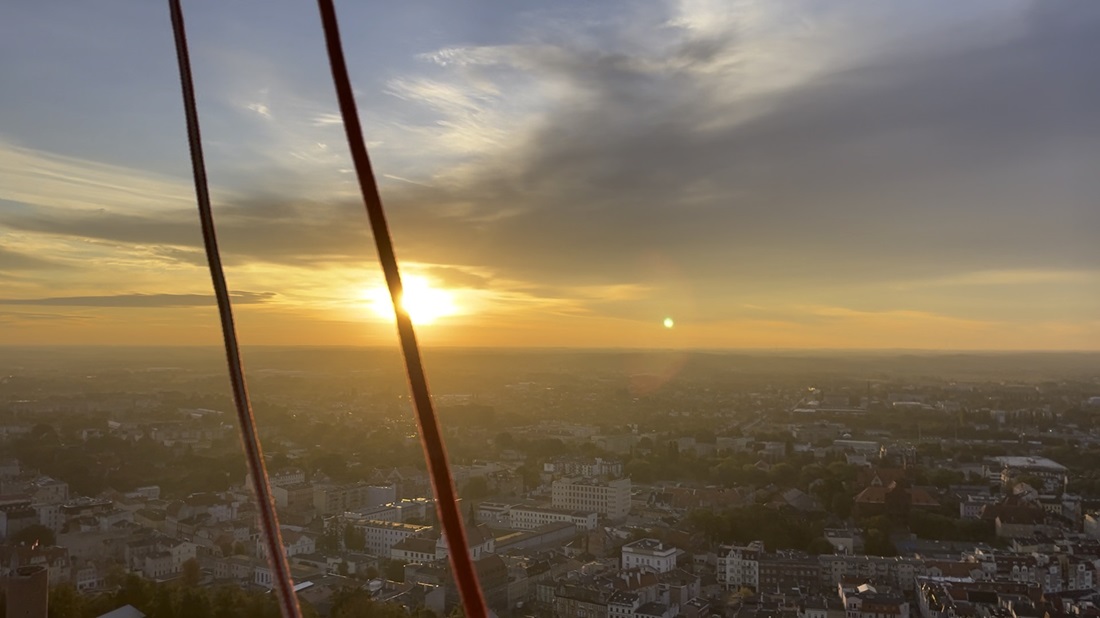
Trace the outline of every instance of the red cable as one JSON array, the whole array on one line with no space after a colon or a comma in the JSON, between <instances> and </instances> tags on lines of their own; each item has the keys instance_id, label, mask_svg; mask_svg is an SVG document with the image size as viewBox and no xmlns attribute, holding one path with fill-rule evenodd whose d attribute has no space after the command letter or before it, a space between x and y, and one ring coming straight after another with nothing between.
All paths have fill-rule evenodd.
<instances>
[{"instance_id":1,"label":"red cable","mask_svg":"<svg viewBox=\"0 0 1100 618\"><path fill-rule=\"evenodd\" d=\"M170 10L180 76L193 176L205 250L217 302L231 386L252 487L257 502L260 524L281 614L285 618L302 618L283 545L276 511L248 393L233 316L230 296L220 257L210 199L202 147L198 115L182 10L179 0L169 0Z\"/></svg>"},{"instance_id":2,"label":"red cable","mask_svg":"<svg viewBox=\"0 0 1100 618\"><path fill-rule=\"evenodd\" d=\"M401 302L403 290L398 264L378 188L364 140L340 39L338 22L332 0L318 0L327 49L338 100L353 162L396 317L397 329L406 367L421 437L442 528L448 543L450 560L467 618L487 617L487 610L469 548L455 489L437 417L434 411L412 322Z\"/></svg>"}]
</instances>

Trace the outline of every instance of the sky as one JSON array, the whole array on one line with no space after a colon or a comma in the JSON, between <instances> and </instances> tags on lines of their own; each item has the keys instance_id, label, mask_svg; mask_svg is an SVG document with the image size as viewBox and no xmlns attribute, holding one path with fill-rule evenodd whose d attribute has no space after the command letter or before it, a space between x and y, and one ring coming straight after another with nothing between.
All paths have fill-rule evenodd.
<instances>
[{"instance_id":1,"label":"sky","mask_svg":"<svg viewBox=\"0 0 1100 618\"><path fill-rule=\"evenodd\" d=\"M701 348L866 348L1036 350L1100 350L1100 3L982 0L963 3L873 0L517 2L344 2L336 4L360 112L404 274L441 291L453 312L417 330L425 345ZM215 344L220 336L198 227L168 10L164 2L14 0L0 5L0 343L11 344ZM184 5L216 219L242 343L282 345L388 345L396 341L391 317L373 309L382 278L350 165L314 3L288 0L185 1Z\"/></svg>"}]
</instances>

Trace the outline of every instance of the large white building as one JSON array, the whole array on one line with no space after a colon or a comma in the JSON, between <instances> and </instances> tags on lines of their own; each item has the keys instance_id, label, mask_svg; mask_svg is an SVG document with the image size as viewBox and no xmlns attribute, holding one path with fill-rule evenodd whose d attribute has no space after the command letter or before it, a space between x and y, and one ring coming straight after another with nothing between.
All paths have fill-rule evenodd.
<instances>
[{"instance_id":1,"label":"large white building","mask_svg":"<svg viewBox=\"0 0 1100 618\"><path fill-rule=\"evenodd\" d=\"M566 458L544 463L543 472L550 474L562 474L570 476L595 477L606 477L618 478L623 476L623 465L621 461L615 460L607 460L598 457L589 459L574 459Z\"/></svg>"},{"instance_id":2,"label":"large white building","mask_svg":"<svg viewBox=\"0 0 1100 618\"><path fill-rule=\"evenodd\" d=\"M719 554L717 562L717 582L729 589L738 589L746 587L756 590L759 585L759 557L764 554L763 542L755 541L745 546L723 546L724 554Z\"/></svg>"},{"instance_id":3,"label":"large white building","mask_svg":"<svg viewBox=\"0 0 1100 618\"><path fill-rule=\"evenodd\" d=\"M281 526L281 533L285 554L288 558L298 555L310 554L316 551L316 542L312 537L300 531L285 526ZM257 538L256 543L256 555L262 559L267 559L267 544L263 538Z\"/></svg>"},{"instance_id":4,"label":"large white building","mask_svg":"<svg viewBox=\"0 0 1100 618\"><path fill-rule=\"evenodd\" d=\"M393 545L390 552L390 559L407 563L413 562L422 563L431 562L448 558L450 547L445 535L434 529L429 533L409 536ZM495 538L490 529L482 524L467 526L466 531L468 549L472 558L478 560L496 551Z\"/></svg>"},{"instance_id":5,"label":"large white building","mask_svg":"<svg viewBox=\"0 0 1100 618\"><path fill-rule=\"evenodd\" d=\"M990 458L1000 466L1000 481L1005 488L1010 487L1024 477L1031 476L1041 479L1043 487L1038 488L1041 492L1051 492L1060 493L1065 491L1068 478L1068 468L1054 461L1044 457L1020 456L1002 456Z\"/></svg>"},{"instance_id":6,"label":"large white building","mask_svg":"<svg viewBox=\"0 0 1100 618\"><path fill-rule=\"evenodd\" d=\"M664 544L660 540L645 538L623 545L621 549L621 561L623 570L641 567L649 568L659 573L666 573L676 568L677 556L680 552L677 548Z\"/></svg>"},{"instance_id":7,"label":"large white building","mask_svg":"<svg viewBox=\"0 0 1100 618\"><path fill-rule=\"evenodd\" d=\"M565 522L571 523L580 531L588 531L595 530L598 524L598 514L593 510L586 510L572 511L561 509L517 505L509 507L507 520L510 527L514 529L525 530L533 530L550 523Z\"/></svg>"},{"instance_id":8,"label":"large white building","mask_svg":"<svg viewBox=\"0 0 1100 618\"><path fill-rule=\"evenodd\" d=\"M630 512L631 483L629 478L604 481L581 478L563 478L552 483L552 504L554 508L572 511L594 511L611 519L625 518Z\"/></svg>"},{"instance_id":9,"label":"large white building","mask_svg":"<svg viewBox=\"0 0 1100 618\"><path fill-rule=\"evenodd\" d=\"M378 556L390 557L393 546L408 537L427 534L432 528L427 526L389 521L369 520L349 521L354 528L364 534L366 553Z\"/></svg>"},{"instance_id":10,"label":"large white building","mask_svg":"<svg viewBox=\"0 0 1100 618\"><path fill-rule=\"evenodd\" d=\"M424 498L416 498L412 499L403 499L385 504L360 508L349 514L364 520L370 520L400 522L404 522L411 519L426 520L435 512L434 501Z\"/></svg>"}]
</instances>

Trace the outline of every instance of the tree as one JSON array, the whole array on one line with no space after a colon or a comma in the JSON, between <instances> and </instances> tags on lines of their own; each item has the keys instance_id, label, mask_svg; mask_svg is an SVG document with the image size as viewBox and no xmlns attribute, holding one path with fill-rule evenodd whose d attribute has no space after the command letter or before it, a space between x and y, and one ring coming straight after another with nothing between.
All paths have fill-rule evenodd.
<instances>
[{"instance_id":1,"label":"tree","mask_svg":"<svg viewBox=\"0 0 1100 618\"><path fill-rule=\"evenodd\" d=\"M348 465L346 459L338 453L332 452L326 452L317 457L314 463L317 469L326 475L335 478L341 478L345 476L348 470Z\"/></svg>"},{"instance_id":2,"label":"tree","mask_svg":"<svg viewBox=\"0 0 1100 618\"><path fill-rule=\"evenodd\" d=\"M355 551L363 551L366 546L365 532L357 528L350 523L345 526L344 543L348 550Z\"/></svg>"},{"instance_id":3,"label":"tree","mask_svg":"<svg viewBox=\"0 0 1100 618\"><path fill-rule=\"evenodd\" d=\"M199 616L208 616L211 614L212 604L205 591L195 588L189 588L183 591L179 606L180 608L179 615L184 617Z\"/></svg>"},{"instance_id":4,"label":"tree","mask_svg":"<svg viewBox=\"0 0 1100 618\"><path fill-rule=\"evenodd\" d=\"M864 549L864 553L868 555L885 556L893 556L897 555L897 551L888 534L882 529L868 529L865 536Z\"/></svg>"},{"instance_id":5,"label":"tree","mask_svg":"<svg viewBox=\"0 0 1100 618\"><path fill-rule=\"evenodd\" d=\"M179 599L172 588L165 586L157 586L154 593L152 606L153 610L151 614L157 618L176 618L179 614Z\"/></svg>"},{"instance_id":6,"label":"tree","mask_svg":"<svg viewBox=\"0 0 1100 618\"><path fill-rule=\"evenodd\" d=\"M51 588L49 592L48 603L50 618L81 618L84 613L86 603L84 599L71 584L61 584Z\"/></svg>"},{"instance_id":7,"label":"tree","mask_svg":"<svg viewBox=\"0 0 1100 618\"><path fill-rule=\"evenodd\" d=\"M1023 475L1013 480L1016 484L1022 483L1026 484L1040 492L1044 491L1044 482L1042 478L1036 475Z\"/></svg>"},{"instance_id":8,"label":"tree","mask_svg":"<svg viewBox=\"0 0 1100 618\"><path fill-rule=\"evenodd\" d=\"M196 558L191 558L182 563L182 581L184 586L189 587L194 587L198 585L201 577L201 569L199 563Z\"/></svg>"},{"instance_id":9,"label":"tree","mask_svg":"<svg viewBox=\"0 0 1100 618\"><path fill-rule=\"evenodd\" d=\"M515 447L515 440L511 433L507 432L502 432L496 436L494 442L498 449L511 449Z\"/></svg>"},{"instance_id":10,"label":"tree","mask_svg":"<svg viewBox=\"0 0 1100 618\"><path fill-rule=\"evenodd\" d=\"M832 512L838 517L842 519L847 519L851 514L853 506L853 499L849 496L842 493L838 493L833 496L830 506Z\"/></svg>"},{"instance_id":11,"label":"tree","mask_svg":"<svg viewBox=\"0 0 1100 618\"><path fill-rule=\"evenodd\" d=\"M126 569L121 565L117 563L111 563L108 568L104 578L105 585L109 588L121 587L125 581L126 577Z\"/></svg>"},{"instance_id":12,"label":"tree","mask_svg":"<svg viewBox=\"0 0 1100 618\"><path fill-rule=\"evenodd\" d=\"M33 545L37 543L43 546L52 546L56 544L56 535L52 530L40 524L32 524L9 537L9 543L13 545Z\"/></svg>"},{"instance_id":13,"label":"tree","mask_svg":"<svg viewBox=\"0 0 1100 618\"><path fill-rule=\"evenodd\" d=\"M316 543L318 549L331 552L340 550L340 536L338 527L335 525L327 525L325 530Z\"/></svg>"},{"instance_id":14,"label":"tree","mask_svg":"<svg viewBox=\"0 0 1100 618\"><path fill-rule=\"evenodd\" d=\"M770 471L770 476L773 482L782 487L787 487L792 485L797 476L797 472L791 464L785 462L781 462L774 465Z\"/></svg>"},{"instance_id":15,"label":"tree","mask_svg":"<svg viewBox=\"0 0 1100 618\"><path fill-rule=\"evenodd\" d=\"M835 548L825 537L816 537L810 544L807 549L807 552L814 555L831 554L835 553Z\"/></svg>"},{"instance_id":16,"label":"tree","mask_svg":"<svg viewBox=\"0 0 1100 618\"><path fill-rule=\"evenodd\" d=\"M647 461L638 459L634 459L627 463L624 469L625 474L635 482L640 483L648 483L656 480L656 469L654 465Z\"/></svg>"},{"instance_id":17,"label":"tree","mask_svg":"<svg viewBox=\"0 0 1100 618\"><path fill-rule=\"evenodd\" d=\"M386 578L393 581L404 582L404 574L405 564L398 560L386 560L383 566L383 570Z\"/></svg>"},{"instance_id":18,"label":"tree","mask_svg":"<svg viewBox=\"0 0 1100 618\"><path fill-rule=\"evenodd\" d=\"M465 485L460 493L462 497L468 500L478 500L490 495L490 490L487 479L481 476L477 476L470 479Z\"/></svg>"},{"instance_id":19,"label":"tree","mask_svg":"<svg viewBox=\"0 0 1100 618\"><path fill-rule=\"evenodd\" d=\"M115 600L118 605L132 605L139 608L149 607L151 603L153 594L153 584L135 573L130 573L125 576L123 584L115 596Z\"/></svg>"},{"instance_id":20,"label":"tree","mask_svg":"<svg viewBox=\"0 0 1100 618\"><path fill-rule=\"evenodd\" d=\"M228 537L223 537L217 544L222 556L227 557L233 555L233 543L232 539Z\"/></svg>"}]
</instances>

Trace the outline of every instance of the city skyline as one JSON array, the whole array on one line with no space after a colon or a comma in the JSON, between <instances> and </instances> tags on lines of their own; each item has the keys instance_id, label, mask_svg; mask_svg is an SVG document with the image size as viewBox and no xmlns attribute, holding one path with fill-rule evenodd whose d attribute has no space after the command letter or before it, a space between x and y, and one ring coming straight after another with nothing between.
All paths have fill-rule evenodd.
<instances>
[{"instance_id":1,"label":"city skyline","mask_svg":"<svg viewBox=\"0 0 1100 618\"><path fill-rule=\"evenodd\" d=\"M352 77L404 272L424 289L420 338L428 346L1100 350L1099 208L1100 122L1099 7L982 1L949 10L919 4L696 2L663 3L560 4L551 9L445 4L381 7L340 5ZM17 84L0 103L0 335L7 344L215 344L219 334L194 208L167 8L160 6L13 3L0 8L0 83ZM226 6L185 6L219 231L243 343L281 345L384 345L395 341L390 319L377 305L380 271L356 194L313 4L241 2Z\"/></svg>"}]
</instances>

